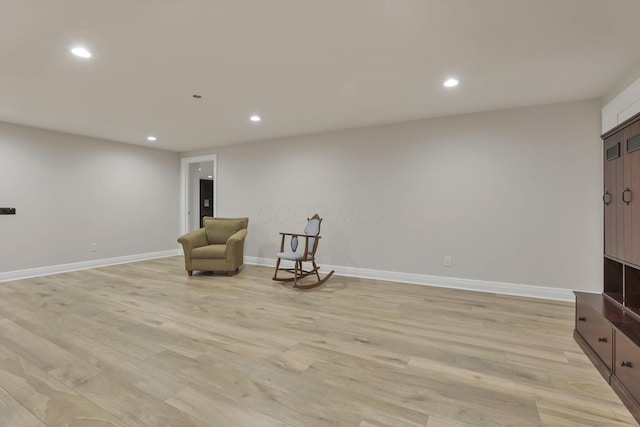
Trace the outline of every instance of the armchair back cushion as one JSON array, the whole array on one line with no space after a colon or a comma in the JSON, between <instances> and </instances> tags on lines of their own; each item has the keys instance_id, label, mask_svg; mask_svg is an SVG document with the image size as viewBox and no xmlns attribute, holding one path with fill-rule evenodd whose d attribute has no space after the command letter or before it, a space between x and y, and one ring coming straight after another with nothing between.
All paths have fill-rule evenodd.
<instances>
[{"instance_id":1,"label":"armchair back cushion","mask_svg":"<svg viewBox=\"0 0 640 427\"><path fill-rule=\"evenodd\" d=\"M247 225L243 223L243 219L227 218L204 217L204 226L208 245L225 244L229 238L239 230L247 227Z\"/></svg>"}]
</instances>

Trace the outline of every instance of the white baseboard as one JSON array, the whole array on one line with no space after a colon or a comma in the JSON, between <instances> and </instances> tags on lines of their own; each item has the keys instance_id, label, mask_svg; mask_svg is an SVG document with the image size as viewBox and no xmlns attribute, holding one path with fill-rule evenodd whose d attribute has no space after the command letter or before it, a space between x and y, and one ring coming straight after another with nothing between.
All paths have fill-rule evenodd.
<instances>
[{"instance_id":1,"label":"white baseboard","mask_svg":"<svg viewBox=\"0 0 640 427\"><path fill-rule=\"evenodd\" d=\"M6 272L0 274L0 282L15 280L61 273L87 269L106 266L133 262L154 259L181 255L182 251L178 249L163 251L139 254L110 258L58 265Z\"/></svg>"},{"instance_id":2,"label":"white baseboard","mask_svg":"<svg viewBox=\"0 0 640 427\"><path fill-rule=\"evenodd\" d=\"M467 279L436 276L338 266L321 265L323 271L334 270L336 275L387 281L483 292L573 302L574 296L571 290L565 289ZM0 282L4 282L41 276L126 263L182 255L181 249L170 250L111 258L43 267L0 273ZM274 259L244 256L244 264L271 267L275 267L276 260Z\"/></svg>"},{"instance_id":3,"label":"white baseboard","mask_svg":"<svg viewBox=\"0 0 640 427\"><path fill-rule=\"evenodd\" d=\"M467 279L435 276L357 268L325 265L321 265L323 272L334 270L336 275L396 282L474 291L508 295L528 297L543 299L574 302L575 298L572 290L565 289L506 283ZM247 264L271 267L275 267L276 259L252 257L245 256L243 261Z\"/></svg>"}]
</instances>

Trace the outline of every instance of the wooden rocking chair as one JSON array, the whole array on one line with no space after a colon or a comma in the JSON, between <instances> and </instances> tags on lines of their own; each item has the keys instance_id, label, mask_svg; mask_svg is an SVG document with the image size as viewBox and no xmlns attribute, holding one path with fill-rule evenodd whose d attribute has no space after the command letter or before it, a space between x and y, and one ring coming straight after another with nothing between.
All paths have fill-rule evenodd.
<instances>
[{"instance_id":1,"label":"wooden rocking chair","mask_svg":"<svg viewBox=\"0 0 640 427\"><path fill-rule=\"evenodd\" d=\"M289 233L280 233L281 237L280 251L277 255L277 262L273 280L285 282L289 282L293 281L293 287L300 289L309 289L320 285L327 281L335 271L330 272L322 279L318 272L319 268L315 262L315 254L318 246L320 229L321 219L317 213L312 217L307 219L308 222L303 234ZM314 274L317 276L317 281L309 284L299 284L298 280ZM279 267L282 259L294 262L294 268L289 268ZM291 252L285 252L284 248L286 237L290 237L291 243ZM297 252L299 238L304 238L304 248L302 252ZM292 273L294 277L278 277L278 271ZM303 270L303 262L310 262L314 268L308 270Z\"/></svg>"}]
</instances>

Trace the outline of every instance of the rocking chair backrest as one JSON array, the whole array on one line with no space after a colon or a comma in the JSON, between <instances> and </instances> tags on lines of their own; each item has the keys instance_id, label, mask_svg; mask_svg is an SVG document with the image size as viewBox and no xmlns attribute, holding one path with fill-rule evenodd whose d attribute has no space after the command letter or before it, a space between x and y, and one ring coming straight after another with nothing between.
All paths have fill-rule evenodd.
<instances>
[{"instance_id":1,"label":"rocking chair backrest","mask_svg":"<svg viewBox=\"0 0 640 427\"><path fill-rule=\"evenodd\" d=\"M304 231L306 235L311 236L318 236L320 232L320 226L322 220L317 213L312 218L308 219L308 223ZM317 239L314 237L310 237L308 240L308 244L307 253L311 255L315 253L316 244Z\"/></svg>"}]
</instances>

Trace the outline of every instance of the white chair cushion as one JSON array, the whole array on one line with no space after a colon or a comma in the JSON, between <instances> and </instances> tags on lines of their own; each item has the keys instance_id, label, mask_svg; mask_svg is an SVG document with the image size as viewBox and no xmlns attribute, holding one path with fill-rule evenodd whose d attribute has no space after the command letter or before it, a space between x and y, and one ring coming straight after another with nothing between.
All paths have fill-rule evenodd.
<instances>
[{"instance_id":1,"label":"white chair cushion","mask_svg":"<svg viewBox=\"0 0 640 427\"><path fill-rule=\"evenodd\" d=\"M277 257L288 260L290 260L294 261L303 258L303 254L302 253L288 252L278 252Z\"/></svg>"}]
</instances>

